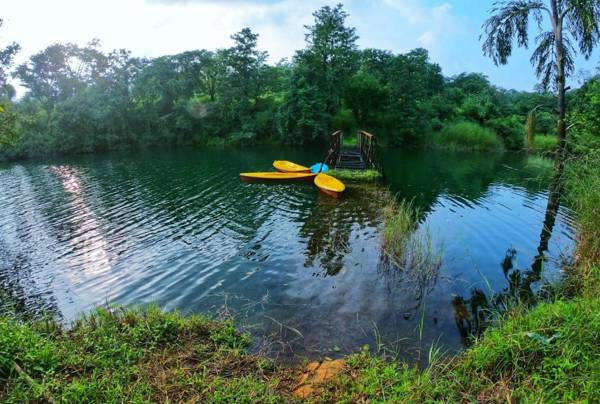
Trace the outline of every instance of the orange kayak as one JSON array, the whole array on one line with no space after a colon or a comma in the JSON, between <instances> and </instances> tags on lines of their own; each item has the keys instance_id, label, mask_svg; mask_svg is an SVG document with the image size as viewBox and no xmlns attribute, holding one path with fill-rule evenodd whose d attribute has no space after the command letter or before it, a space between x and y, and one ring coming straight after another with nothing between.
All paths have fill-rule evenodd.
<instances>
[{"instance_id":1,"label":"orange kayak","mask_svg":"<svg viewBox=\"0 0 600 404\"><path fill-rule=\"evenodd\" d=\"M307 181L311 180L315 178L316 174L306 173L293 173L271 172L252 172L248 173L241 173L240 176L242 180L251 181Z\"/></svg>"},{"instance_id":2,"label":"orange kayak","mask_svg":"<svg viewBox=\"0 0 600 404\"><path fill-rule=\"evenodd\" d=\"M277 160L273 162L273 166L276 170L280 172L291 173L309 173L311 172L310 168L288 161L281 160Z\"/></svg>"},{"instance_id":3,"label":"orange kayak","mask_svg":"<svg viewBox=\"0 0 600 404\"><path fill-rule=\"evenodd\" d=\"M320 173L316 176L314 180L314 184L318 187L320 191L335 198L341 198L342 195L345 189L345 185L337 179L329 175Z\"/></svg>"}]
</instances>

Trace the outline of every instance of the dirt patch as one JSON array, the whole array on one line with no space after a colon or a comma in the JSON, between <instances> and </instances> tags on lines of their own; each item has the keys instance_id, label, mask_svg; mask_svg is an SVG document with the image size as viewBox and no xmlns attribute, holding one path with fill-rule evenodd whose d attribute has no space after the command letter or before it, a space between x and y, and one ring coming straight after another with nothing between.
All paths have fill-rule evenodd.
<instances>
[{"instance_id":1,"label":"dirt patch","mask_svg":"<svg viewBox=\"0 0 600 404\"><path fill-rule=\"evenodd\" d=\"M312 362L307 365L304 371L300 376L296 385L293 390L294 395L299 398L304 399L308 398L319 391L319 386L325 382L337 376L345 367L345 362L340 359L336 360L327 360L321 363L317 362Z\"/></svg>"}]
</instances>

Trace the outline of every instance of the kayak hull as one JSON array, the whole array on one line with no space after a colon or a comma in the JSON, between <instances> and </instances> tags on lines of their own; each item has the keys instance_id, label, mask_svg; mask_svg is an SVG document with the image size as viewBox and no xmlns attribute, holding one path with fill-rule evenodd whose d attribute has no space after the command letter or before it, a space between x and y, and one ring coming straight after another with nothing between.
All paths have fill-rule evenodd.
<instances>
[{"instance_id":1,"label":"kayak hull","mask_svg":"<svg viewBox=\"0 0 600 404\"><path fill-rule=\"evenodd\" d=\"M318 174L314 180L314 184L318 187L320 191L332 197L337 198L341 198L345 189L345 185L340 181L333 177L326 174Z\"/></svg>"},{"instance_id":2,"label":"kayak hull","mask_svg":"<svg viewBox=\"0 0 600 404\"><path fill-rule=\"evenodd\" d=\"M287 173L304 173L308 174L311 173L311 169L307 167L289 161L281 160L277 160L273 162L273 166L278 172Z\"/></svg>"},{"instance_id":3,"label":"kayak hull","mask_svg":"<svg viewBox=\"0 0 600 404\"><path fill-rule=\"evenodd\" d=\"M245 181L253 181L276 182L296 182L311 181L315 178L316 174L304 173L293 173L271 172L251 172L249 173L241 173L240 178Z\"/></svg>"},{"instance_id":4,"label":"kayak hull","mask_svg":"<svg viewBox=\"0 0 600 404\"><path fill-rule=\"evenodd\" d=\"M342 198L343 192L338 191L334 191L322 188L319 187L319 190L323 193L331 197L338 199Z\"/></svg>"}]
</instances>

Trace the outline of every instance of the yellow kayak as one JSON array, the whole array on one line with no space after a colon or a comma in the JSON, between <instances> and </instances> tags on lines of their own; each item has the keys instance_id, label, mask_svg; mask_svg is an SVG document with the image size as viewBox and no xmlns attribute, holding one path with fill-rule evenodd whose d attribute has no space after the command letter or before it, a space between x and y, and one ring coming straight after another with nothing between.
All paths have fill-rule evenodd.
<instances>
[{"instance_id":1,"label":"yellow kayak","mask_svg":"<svg viewBox=\"0 0 600 404\"><path fill-rule=\"evenodd\" d=\"M342 182L335 178L329 175L320 173L314 178L314 183L322 192L335 198L340 198L345 190L345 186Z\"/></svg>"},{"instance_id":2,"label":"yellow kayak","mask_svg":"<svg viewBox=\"0 0 600 404\"><path fill-rule=\"evenodd\" d=\"M311 172L310 168L288 161L277 160L273 162L273 166L276 170L280 172L291 173L309 173Z\"/></svg>"},{"instance_id":3,"label":"yellow kayak","mask_svg":"<svg viewBox=\"0 0 600 404\"><path fill-rule=\"evenodd\" d=\"M312 180L317 174L305 173L293 173L271 172L252 172L250 173L241 173L240 176L242 180L251 181L303 181Z\"/></svg>"}]
</instances>

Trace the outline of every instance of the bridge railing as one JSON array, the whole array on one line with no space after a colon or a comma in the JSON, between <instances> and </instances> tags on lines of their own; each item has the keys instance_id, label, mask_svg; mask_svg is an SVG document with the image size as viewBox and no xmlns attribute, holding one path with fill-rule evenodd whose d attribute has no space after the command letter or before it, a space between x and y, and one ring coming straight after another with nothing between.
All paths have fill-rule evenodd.
<instances>
[{"instance_id":1,"label":"bridge railing","mask_svg":"<svg viewBox=\"0 0 600 404\"><path fill-rule=\"evenodd\" d=\"M327 156L325 159L325 163L330 167L335 167L338 161L341 149L342 142L343 136L343 131L339 130L335 132L330 136L330 143Z\"/></svg>"},{"instance_id":2,"label":"bridge railing","mask_svg":"<svg viewBox=\"0 0 600 404\"><path fill-rule=\"evenodd\" d=\"M379 162L377 156L377 144L376 137L372 134L368 132L361 130L357 132L357 142L358 148L364 161L368 168L373 169L379 169Z\"/></svg>"}]
</instances>

